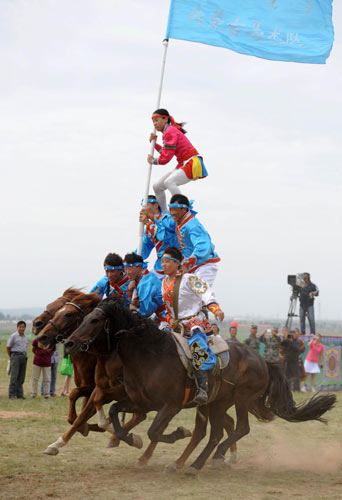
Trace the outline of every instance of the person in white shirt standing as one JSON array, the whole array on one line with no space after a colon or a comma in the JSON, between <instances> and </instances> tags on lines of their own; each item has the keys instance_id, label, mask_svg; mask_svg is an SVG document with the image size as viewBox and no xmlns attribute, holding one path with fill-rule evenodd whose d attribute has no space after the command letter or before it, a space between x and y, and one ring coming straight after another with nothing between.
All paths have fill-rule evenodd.
<instances>
[{"instance_id":1,"label":"person in white shirt standing","mask_svg":"<svg viewBox=\"0 0 342 500\"><path fill-rule=\"evenodd\" d=\"M11 334L7 342L7 352L10 358L11 363L10 374L11 375L9 387L9 399L25 399L23 389L23 384L25 380L27 360L27 355L28 337L25 335L26 325L25 321L18 321L17 326L17 331Z\"/></svg>"}]
</instances>

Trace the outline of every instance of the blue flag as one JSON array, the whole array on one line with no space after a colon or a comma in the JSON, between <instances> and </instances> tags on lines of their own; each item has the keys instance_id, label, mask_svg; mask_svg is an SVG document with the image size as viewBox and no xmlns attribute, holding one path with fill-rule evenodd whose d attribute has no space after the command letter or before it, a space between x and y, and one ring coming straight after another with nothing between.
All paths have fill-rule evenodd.
<instances>
[{"instance_id":1,"label":"blue flag","mask_svg":"<svg viewBox=\"0 0 342 500\"><path fill-rule=\"evenodd\" d=\"M236 52L272 60L323 64L329 56L332 47L334 36L332 21L332 0L171 0L166 37L191 41L227 48Z\"/></svg>"}]
</instances>

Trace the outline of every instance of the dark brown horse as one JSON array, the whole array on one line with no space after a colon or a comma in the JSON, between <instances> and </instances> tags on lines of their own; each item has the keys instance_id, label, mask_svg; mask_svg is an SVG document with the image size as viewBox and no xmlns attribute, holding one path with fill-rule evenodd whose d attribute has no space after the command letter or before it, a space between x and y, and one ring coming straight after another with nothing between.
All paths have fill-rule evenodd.
<instances>
[{"instance_id":1,"label":"dark brown horse","mask_svg":"<svg viewBox=\"0 0 342 500\"><path fill-rule=\"evenodd\" d=\"M105 301L85 318L82 324L67 341L66 345L70 352L76 352L80 349L88 349L104 335L107 339L109 353L115 347L123 364L124 385L127 393L127 398L111 406L110 415L117 436L128 444L133 445L133 438L120 424L118 413L123 411L145 413L155 410L157 414L147 433L154 447L157 442L173 443L182 437L180 428L169 434L163 434L173 417L182 409L187 375L183 366L179 359L174 341L171 336L157 329L154 323L124 310L120 305ZM287 382L278 367L267 363L251 349L241 344L230 344L230 362L227 368L223 370L221 381L218 388L213 376L209 378L209 394L210 402L207 406L211 428L209 442L196 460L188 470L189 473L197 473L203 466L211 453L217 448L213 461L218 465L222 465L227 448L249 432L248 411L261 420L270 422L276 415L290 422L300 422L310 420L322 420L322 415L334 405L337 398L333 395L316 395L303 405L296 406ZM234 404L237 416L237 425L233 433L219 445L223 435L223 428L226 411ZM117 333L119 320L130 315L132 328ZM190 401L194 394L193 388L190 394ZM194 406L191 402L186 407Z\"/></svg>"},{"instance_id":2,"label":"dark brown horse","mask_svg":"<svg viewBox=\"0 0 342 500\"><path fill-rule=\"evenodd\" d=\"M82 291L71 287L64 291L62 296L56 299L52 302L48 304L43 312L33 320L32 325L32 332L35 336L40 332L57 311L59 309L67 302L70 301L77 295Z\"/></svg>"}]
</instances>

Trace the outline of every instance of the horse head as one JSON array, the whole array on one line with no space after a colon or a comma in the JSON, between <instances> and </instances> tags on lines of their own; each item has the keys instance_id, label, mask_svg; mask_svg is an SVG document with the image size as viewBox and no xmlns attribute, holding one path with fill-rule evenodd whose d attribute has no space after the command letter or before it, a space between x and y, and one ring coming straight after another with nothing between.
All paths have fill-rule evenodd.
<instances>
[{"instance_id":1,"label":"horse head","mask_svg":"<svg viewBox=\"0 0 342 500\"><path fill-rule=\"evenodd\" d=\"M71 287L64 291L63 295L47 305L44 311L33 320L32 325L32 334L36 335L47 325L49 320L53 319L55 314L66 302L71 300L80 293L80 290Z\"/></svg>"},{"instance_id":2,"label":"horse head","mask_svg":"<svg viewBox=\"0 0 342 500\"><path fill-rule=\"evenodd\" d=\"M129 322L132 314L128 309L124 308L120 301L116 298L111 297L104 300L89 314L86 316L81 324L70 336L65 343L67 350L71 355L79 352L103 348L109 352L114 345L113 340L117 332L122 329L131 326Z\"/></svg>"},{"instance_id":3,"label":"horse head","mask_svg":"<svg viewBox=\"0 0 342 500\"><path fill-rule=\"evenodd\" d=\"M39 334L37 338L41 344L49 348L59 342L63 342L80 324L85 316L91 312L98 304L102 300L97 294L88 294L80 293L71 301L67 301L55 314L52 319L49 320L47 324Z\"/></svg>"}]
</instances>

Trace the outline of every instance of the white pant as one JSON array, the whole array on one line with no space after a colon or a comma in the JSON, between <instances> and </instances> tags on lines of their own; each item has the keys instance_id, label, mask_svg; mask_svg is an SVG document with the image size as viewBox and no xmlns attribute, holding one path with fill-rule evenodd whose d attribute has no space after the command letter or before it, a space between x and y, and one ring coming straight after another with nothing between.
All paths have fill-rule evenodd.
<instances>
[{"instance_id":1,"label":"white pant","mask_svg":"<svg viewBox=\"0 0 342 500\"><path fill-rule=\"evenodd\" d=\"M202 265L195 270L194 273L202 279L212 288L218 269L218 264L216 263L210 263Z\"/></svg>"},{"instance_id":2,"label":"white pant","mask_svg":"<svg viewBox=\"0 0 342 500\"><path fill-rule=\"evenodd\" d=\"M178 194L182 194L178 186L186 184L191 181L186 175L182 169L175 169L161 177L153 186L153 187L157 200L162 212L168 212L168 209L166 201L165 190L168 189L171 195Z\"/></svg>"},{"instance_id":3,"label":"white pant","mask_svg":"<svg viewBox=\"0 0 342 500\"><path fill-rule=\"evenodd\" d=\"M41 367L33 364L32 369L32 389L31 393L32 397L37 395L38 383L40 376L41 372L43 373L44 387L44 396L50 396L50 383L51 371L51 367Z\"/></svg>"}]
</instances>

